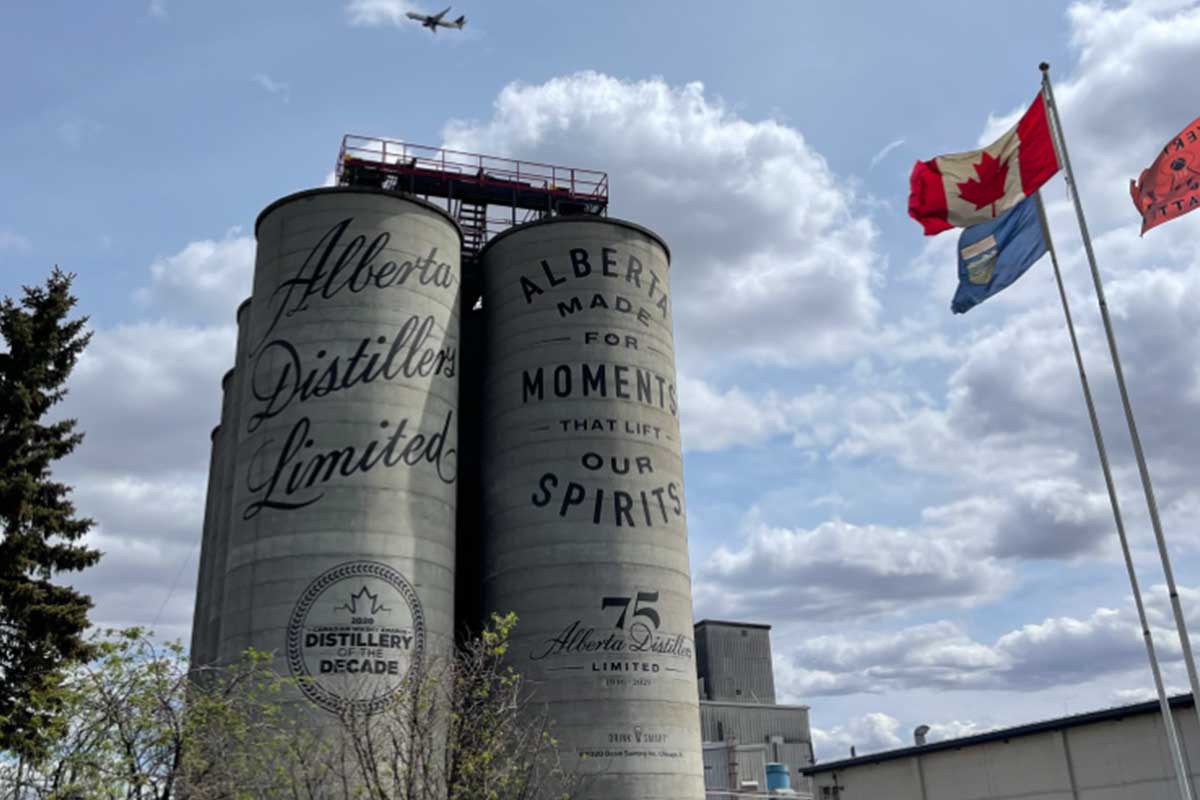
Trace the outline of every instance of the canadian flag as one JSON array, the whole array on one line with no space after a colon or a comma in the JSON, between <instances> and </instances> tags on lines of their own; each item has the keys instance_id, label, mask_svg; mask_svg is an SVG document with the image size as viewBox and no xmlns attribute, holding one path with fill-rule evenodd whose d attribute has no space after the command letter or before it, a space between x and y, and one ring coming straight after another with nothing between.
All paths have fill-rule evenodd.
<instances>
[{"instance_id":1,"label":"canadian flag","mask_svg":"<svg viewBox=\"0 0 1200 800\"><path fill-rule=\"evenodd\" d=\"M916 162L910 177L909 214L922 225L926 235L934 235L954 227L967 227L996 218L1033 193L1060 169L1050 130L1044 98L1041 93L1015 125L992 144L981 150L939 156L930 160Z\"/></svg>"}]
</instances>

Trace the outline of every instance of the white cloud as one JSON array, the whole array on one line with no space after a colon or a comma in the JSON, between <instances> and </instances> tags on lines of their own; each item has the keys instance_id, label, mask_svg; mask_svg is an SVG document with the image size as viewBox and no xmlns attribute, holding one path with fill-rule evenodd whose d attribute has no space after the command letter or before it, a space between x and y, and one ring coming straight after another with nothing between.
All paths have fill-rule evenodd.
<instances>
[{"instance_id":1,"label":"white cloud","mask_svg":"<svg viewBox=\"0 0 1200 800\"><path fill-rule=\"evenodd\" d=\"M233 364L235 329L232 324L218 327L194 327L160 321L128 324L97 331L73 373L62 414L77 418L87 437L70 462L82 469L111 471L117 475L150 476L203 469L207 461L210 429L218 423L221 399L220 378Z\"/></svg>"},{"instance_id":2,"label":"white cloud","mask_svg":"<svg viewBox=\"0 0 1200 800\"><path fill-rule=\"evenodd\" d=\"M102 626L148 625L157 620L156 631L166 638L186 637L190 627L209 455L210 432L220 418L221 376L233 364L235 306L246 295L253 256L253 242L232 232L222 240L192 242L175 255L155 262L149 268L150 284L137 293L142 305L163 318L97 329L73 372L60 414L75 418L86 439L55 473L75 488L74 499L80 512L97 520L88 542L105 552L98 566L67 578L94 597L93 623ZM191 316L221 318L220 324L189 324L178 320Z\"/></svg>"},{"instance_id":3,"label":"white cloud","mask_svg":"<svg viewBox=\"0 0 1200 800\"><path fill-rule=\"evenodd\" d=\"M120 627L153 624L156 632L165 639L185 637L190 628L203 514L205 475L174 473L159 477L140 478L128 473L86 471L73 480L77 487L73 497L80 510L98 521L98 526L88 537L87 543L104 553L98 566L68 577L72 584L91 595L96 605L90 621L97 627Z\"/></svg>"},{"instance_id":4,"label":"white cloud","mask_svg":"<svg viewBox=\"0 0 1200 800\"><path fill-rule=\"evenodd\" d=\"M673 249L672 302L681 363L694 375L735 359L778 365L842 360L875 345L880 305L875 293L886 263L877 246L877 232L850 181L835 174L799 131L773 119L746 120L706 93L702 83L671 85L661 80L626 81L594 72L582 72L533 85L511 83L499 93L490 119L482 122L453 122L444 129L446 147L568 164L595 165L608 170L613 191L611 214L644 223L662 234Z\"/></svg>"},{"instance_id":5,"label":"white cloud","mask_svg":"<svg viewBox=\"0 0 1200 800\"><path fill-rule=\"evenodd\" d=\"M686 451L713 451L731 447L761 444L777 436L788 435L797 446L813 446L833 433L821 421L832 414L836 399L823 389L819 388L800 397L782 398L772 391L752 396L736 386L722 392L703 380L680 376L679 383L682 438Z\"/></svg>"},{"instance_id":6,"label":"white cloud","mask_svg":"<svg viewBox=\"0 0 1200 800\"><path fill-rule=\"evenodd\" d=\"M1133 611L1098 608L1086 617L1051 617L1010 630L989 643L974 640L960 624L946 620L888 631L827 634L809 638L776 654L777 684L781 696L793 701L815 697L864 693L883 694L914 690L957 690L980 689L1028 691L1073 685L1105 676L1134 675L1148 679L1145 651ZM1153 632L1159 658L1170 664L1182 658L1172 629L1158 623Z\"/></svg>"},{"instance_id":7,"label":"white cloud","mask_svg":"<svg viewBox=\"0 0 1200 800\"><path fill-rule=\"evenodd\" d=\"M166 19L168 15L166 4L166 0L150 0L147 10L148 16L158 19Z\"/></svg>"},{"instance_id":8,"label":"white cloud","mask_svg":"<svg viewBox=\"0 0 1200 800\"><path fill-rule=\"evenodd\" d=\"M939 722L929 723L929 730L926 735L926 741L930 743L980 734L992 730L995 726L985 725L969 720L948 720Z\"/></svg>"},{"instance_id":9,"label":"white cloud","mask_svg":"<svg viewBox=\"0 0 1200 800\"><path fill-rule=\"evenodd\" d=\"M32 244L28 238L10 230L6 229L0 229L0 251L27 252L32 251Z\"/></svg>"},{"instance_id":10,"label":"white cloud","mask_svg":"<svg viewBox=\"0 0 1200 800\"><path fill-rule=\"evenodd\" d=\"M381 26L390 24L399 27L405 26L409 24L405 16L408 11L421 12L420 8L414 3L409 0L349 0L346 7L346 11L351 25L373 27Z\"/></svg>"},{"instance_id":11,"label":"white cloud","mask_svg":"<svg viewBox=\"0 0 1200 800\"><path fill-rule=\"evenodd\" d=\"M280 96L285 103L290 101L290 84L286 82L276 80L263 73L258 73L253 76L252 80L258 85L266 91L271 94Z\"/></svg>"},{"instance_id":12,"label":"white cloud","mask_svg":"<svg viewBox=\"0 0 1200 800\"><path fill-rule=\"evenodd\" d=\"M905 139L897 139L889 143L879 150L871 159L869 169L873 169L885 158L892 152L905 144Z\"/></svg>"},{"instance_id":13,"label":"white cloud","mask_svg":"<svg viewBox=\"0 0 1200 800\"><path fill-rule=\"evenodd\" d=\"M150 266L151 283L138 291L136 296L139 302L162 313L172 314L181 319L226 322L232 321L235 308L250 294L254 263L255 245L253 237L241 235L240 228L232 228L221 240L195 240L175 254L155 260Z\"/></svg>"},{"instance_id":14,"label":"white cloud","mask_svg":"<svg viewBox=\"0 0 1200 800\"><path fill-rule=\"evenodd\" d=\"M812 616L828 621L898 613L938 602L966 606L997 596L1009 584L1010 572L983 553L975 542L956 536L945 536L935 529L914 530L872 525L857 525L834 519L810 529L775 527L764 524L752 512L737 544L719 546L701 565L694 590L700 616L773 620Z\"/></svg>"},{"instance_id":15,"label":"white cloud","mask_svg":"<svg viewBox=\"0 0 1200 800\"><path fill-rule=\"evenodd\" d=\"M852 718L846 724L827 729L812 727L814 754L818 760L830 760L849 757L853 746L857 755L900 747L906 743L900 736L900 721L886 713L874 712Z\"/></svg>"}]
</instances>

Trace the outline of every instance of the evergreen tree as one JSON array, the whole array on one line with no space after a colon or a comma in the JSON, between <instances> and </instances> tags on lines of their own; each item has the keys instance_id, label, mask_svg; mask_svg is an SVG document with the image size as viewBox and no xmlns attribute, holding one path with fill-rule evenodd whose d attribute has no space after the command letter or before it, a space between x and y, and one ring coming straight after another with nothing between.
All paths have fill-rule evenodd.
<instances>
[{"instance_id":1,"label":"evergreen tree","mask_svg":"<svg viewBox=\"0 0 1200 800\"><path fill-rule=\"evenodd\" d=\"M88 624L89 597L52 581L57 573L80 570L96 563L101 553L78 543L94 522L77 516L69 497L70 487L51 479L51 465L74 450L83 438L72 419L47 424L42 417L67 394L64 386L91 334L84 331L87 318L68 319L76 300L70 291L74 276L55 269L44 286L26 287L19 303L7 297L0 306L0 335L8 350L0 353L0 701L0 750L17 754L22 760L37 761L46 751L47 739L53 736L60 700L59 691L66 669L92 656L92 650L82 635Z\"/></svg>"}]
</instances>

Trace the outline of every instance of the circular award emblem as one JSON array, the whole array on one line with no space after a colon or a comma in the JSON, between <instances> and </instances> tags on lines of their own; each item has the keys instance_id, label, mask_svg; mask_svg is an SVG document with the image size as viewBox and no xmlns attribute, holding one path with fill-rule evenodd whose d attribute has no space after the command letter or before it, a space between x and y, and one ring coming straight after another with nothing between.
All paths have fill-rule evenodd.
<instances>
[{"instance_id":1,"label":"circular award emblem","mask_svg":"<svg viewBox=\"0 0 1200 800\"><path fill-rule=\"evenodd\" d=\"M287 656L291 674L300 680L300 687L309 700L330 712L349 707L369 713L381 711L402 691L414 664L419 664L425 647L425 624L421 605L413 587L399 571L381 562L356 561L340 564L319 575L306 589L291 614L287 634Z\"/></svg>"}]
</instances>

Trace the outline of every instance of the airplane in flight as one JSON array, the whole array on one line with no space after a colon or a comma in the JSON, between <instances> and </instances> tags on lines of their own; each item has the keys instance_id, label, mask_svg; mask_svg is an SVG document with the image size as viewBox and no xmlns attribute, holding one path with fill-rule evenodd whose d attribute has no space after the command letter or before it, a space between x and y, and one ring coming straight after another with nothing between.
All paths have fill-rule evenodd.
<instances>
[{"instance_id":1,"label":"airplane in flight","mask_svg":"<svg viewBox=\"0 0 1200 800\"><path fill-rule=\"evenodd\" d=\"M407 17L416 21L420 21L423 27L428 27L435 35L439 26L455 29L462 29L466 22L465 16L460 16L456 19L452 21L444 21L443 17L449 12L451 7L449 7L436 14L428 15L415 12L407 12Z\"/></svg>"}]
</instances>

